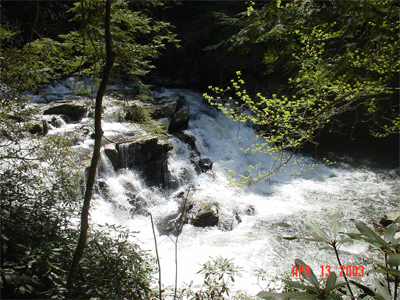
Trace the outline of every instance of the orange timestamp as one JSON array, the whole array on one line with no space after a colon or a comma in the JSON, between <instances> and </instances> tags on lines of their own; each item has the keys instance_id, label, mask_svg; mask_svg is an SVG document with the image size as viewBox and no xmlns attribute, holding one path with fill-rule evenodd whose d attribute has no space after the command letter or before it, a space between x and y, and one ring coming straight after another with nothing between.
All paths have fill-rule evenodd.
<instances>
[{"instance_id":1,"label":"orange timestamp","mask_svg":"<svg viewBox=\"0 0 400 300\"><path fill-rule=\"evenodd\" d=\"M348 266L341 265L340 267L340 271L339 276L342 277L363 277L365 274L365 269L363 265L346 265ZM310 276L311 270L310 266L306 265L300 265L298 266L293 266L292 271L292 277L300 277L303 272L306 277ZM322 265L320 266L321 272L321 276L323 277L327 277L331 276L332 271L331 270L331 266L329 265Z\"/></svg>"}]
</instances>

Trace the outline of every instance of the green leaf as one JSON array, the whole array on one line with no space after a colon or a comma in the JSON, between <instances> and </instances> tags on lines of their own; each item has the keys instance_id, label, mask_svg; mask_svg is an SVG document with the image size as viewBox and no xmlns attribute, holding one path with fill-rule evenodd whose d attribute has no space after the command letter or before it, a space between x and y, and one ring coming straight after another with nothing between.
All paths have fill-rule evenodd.
<instances>
[{"instance_id":1,"label":"green leaf","mask_svg":"<svg viewBox=\"0 0 400 300\"><path fill-rule=\"evenodd\" d=\"M342 224L336 219L334 219L331 223L331 230L333 234L334 238L336 238L337 237L342 226Z\"/></svg>"},{"instance_id":2,"label":"green leaf","mask_svg":"<svg viewBox=\"0 0 400 300\"><path fill-rule=\"evenodd\" d=\"M283 239L288 240L294 240L299 238L296 237L283 237Z\"/></svg>"},{"instance_id":3,"label":"green leaf","mask_svg":"<svg viewBox=\"0 0 400 300\"><path fill-rule=\"evenodd\" d=\"M306 227L317 240L323 242L330 243L330 239L328 235L323 231L315 224L311 221L309 220L304 221L304 223Z\"/></svg>"},{"instance_id":4,"label":"green leaf","mask_svg":"<svg viewBox=\"0 0 400 300\"><path fill-rule=\"evenodd\" d=\"M396 278L400 278L400 270L395 269L386 267L384 266L378 265L379 267L379 269L375 269L370 271L369 273L381 273L385 274L388 273L394 275Z\"/></svg>"},{"instance_id":5,"label":"green leaf","mask_svg":"<svg viewBox=\"0 0 400 300\"><path fill-rule=\"evenodd\" d=\"M378 279L374 278L373 280L377 289L378 292L380 296L381 296L386 300L391 300L392 298L392 297L389 292L388 288L385 284L381 283Z\"/></svg>"},{"instance_id":6,"label":"green leaf","mask_svg":"<svg viewBox=\"0 0 400 300\"><path fill-rule=\"evenodd\" d=\"M261 292L257 294L257 296L263 299L272 300L277 300L296 299L315 299L319 296L318 295L296 292L279 293L265 292Z\"/></svg>"},{"instance_id":7,"label":"green leaf","mask_svg":"<svg viewBox=\"0 0 400 300\"><path fill-rule=\"evenodd\" d=\"M335 272L331 272L331 275L327 278L326 285L326 290L328 291L333 290L334 286L335 288L335 282L336 284L337 277Z\"/></svg>"},{"instance_id":8,"label":"green leaf","mask_svg":"<svg viewBox=\"0 0 400 300\"><path fill-rule=\"evenodd\" d=\"M394 223L393 223L389 226L388 226L384 233L384 237L385 241L389 243L389 242L393 243L395 232L396 234L397 229L397 225Z\"/></svg>"},{"instance_id":9,"label":"green leaf","mask_svg":"<svg viewBox=\"0 0 400 300\"><path fill-rule=\"evenodd\" d=\"M366 225L362 222L356 221L355 224L358 230L367 237L375 243L376 243L387 248L390 248L389 244L384 241L386 240L384 240L374 232Z\"/></svg>"},{"instance_id":10,"label":"green leaf","mask_svg":"<svg viewBox=\"0 0 400 300\"><path fill-rule=\"evenodd\" d=\"M362 236L363 235L356 233L346 233L346 235L347 235L352 239L361 241L362 239L363 241Z\"/></svg>"},{"instance_id":11,"label":"green leaf","mask_svg":"<svg viewBox=\"0 0 400 300\"><path fill-rule=\"evenodd\" d=\"M387 261L387 262L391 267L395 267L400 266L400 253L391 253L390 255L389 253L389 257Z\"/></svg>"},{"instance_id":12,"label":"green leaf","mask_svg":"<svg viewBox=\"0 0 400 300\"><path fill-rule=\"evenodd\" d=\"M301 272L301 274L303 277L317 288L320 286L318 281L312 269L310 267L310 275L308 276L307 277L305 271ZM296 259L295 262L296 267L303 266L304 268L305 269L307 265L301 260L300 259Z\"/></svg>"},{"instance_id":13,"label":"green leaf","mask_svg":"<svg viewBox=\"0 0 400 300\"><path fill-rule=\"evenodd\" d=\"M350 283L356 286L363 291L366 295L374 297L375 299L382 300L386 300L381 296L376 294L375 291L374 291L368 287L355 281L351 280L349 280Z\"/></svg>"},{"instance_id":14,"label":"green leaf","mask_svg":"<svg viewBox=\"0 0 400 300\"><path fill-rule=\"evenodd\" d=\"M317 290L315 288L308 286L302 284L298 282L287 280L283 280L283 282L289 286L297 289L306 290L313 293L317 292Z\"/></svg>"}]
</instances>

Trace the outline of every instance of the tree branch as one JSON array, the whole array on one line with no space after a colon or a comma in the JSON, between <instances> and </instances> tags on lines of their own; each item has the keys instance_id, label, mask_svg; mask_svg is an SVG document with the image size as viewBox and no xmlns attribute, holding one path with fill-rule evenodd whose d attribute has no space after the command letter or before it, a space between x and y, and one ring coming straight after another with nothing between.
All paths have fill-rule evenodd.
<instances>
[{"instance_id":1,"label":"tree branch","mask_svg":"<svg viewBox=\"0 0 400 300\"><path fill-rule=\"evenodd\" d=\"M90 204L93 192L97 168L100 156L101 143L103 132L101 125L102 109L102 102L108 83L116 56L112 51L112 40L110 28L111 12L111 1L107 0L106 3L105 29L106 51L106 62L102 79L96 96L95 117L95 141L94 150L88 175L84 200L81 216L81 229L77 247L74 254L69 273L67 283L67 289L66 298L71 298L71 293L73 289L79 263L83 255L83 251L86 244L89 225L88 221Z\"/></svg>"}]
</instances>

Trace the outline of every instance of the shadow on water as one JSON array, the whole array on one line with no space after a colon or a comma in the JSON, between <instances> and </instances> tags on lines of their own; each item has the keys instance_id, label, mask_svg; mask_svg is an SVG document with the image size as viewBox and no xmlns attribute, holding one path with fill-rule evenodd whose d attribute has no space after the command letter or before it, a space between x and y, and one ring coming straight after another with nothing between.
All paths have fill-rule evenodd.
<instances>
[{"instance_id":1,"label":"shadow on water","mask_svg":"<svg viewBox=\"0 0 400 300\"><path fill-rule=\"evenodd\" d=\"M399 139L399 135L395 135L381 139L372 137L367 139L354 141L348 137L342 136L327 136L320 138L318 142L320 143L317 148L309 148L304 151L318 160L325 158L337 162L339 166L351 168L363 168L377 172L393 170L400 176L400 162Z\"/></svg>"}]
</instances>

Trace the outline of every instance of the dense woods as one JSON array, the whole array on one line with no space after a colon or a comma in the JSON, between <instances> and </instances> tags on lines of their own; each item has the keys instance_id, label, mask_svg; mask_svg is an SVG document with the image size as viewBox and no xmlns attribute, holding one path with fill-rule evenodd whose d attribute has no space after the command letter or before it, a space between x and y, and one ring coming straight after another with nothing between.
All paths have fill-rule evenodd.
<instances>
[{"instance_id":1,"label":"dense woods","mask_svg":"<svg viewBox=\"0 0 400 300\"><path fill-rule=\"evenodd\" d=\"M74 275L70 275L70 267L80 232L77 220L84 199L90 204L102 137L101 121L102 99L109 79L136 82L140 88L130 93L144 99L152 86L185 87L207 93L206 99L236 121L251 123L265 142L245 151L272 153L314 151L317 144L323 147L341 141L343 147L355 144L381 148L393 154L397 152L400 123L399 111L400 31L399 2L392 0L344 1L197 1L116 1L1 1L0 56L0 115L1 287L2 298L45 298L162 299L154 288L155 258L129 241L130 232L112 225L88 228L90 239L80 238L85 245L75 259ZM83 159L65 138L31 133L37 109L31 105L27 92L39 94L45 84L67 75L87 76L98 82L103 78L96 102L96 125L97 149L91 172L91 187L85 185ZM399 244L394 241L394 229L390 228L387 242L372 234L359 223L360 236L352 237L384 248L391 263L382 269L393 275L394 292L387 299L395 299L399 280ZM234 274L233 265L222 259L203 268L209 289L186 295L191 299L209 299L223 296L229 289L218 289L217 267ZM245 183L252 183L275 175L274 171L245 178ZM380 299L375 292L359 286L364 293ZM278 156L280 168L291 156ZM318 241L337 246L324 236ZM313 234L321 234L319 229L310 225ZM280 296L261 294L267 299Z\"/></svg>"}]
</instances>

